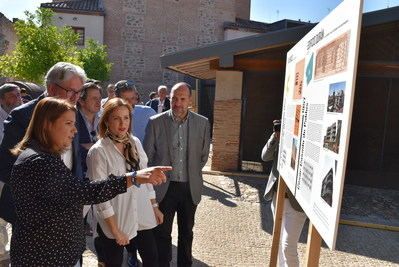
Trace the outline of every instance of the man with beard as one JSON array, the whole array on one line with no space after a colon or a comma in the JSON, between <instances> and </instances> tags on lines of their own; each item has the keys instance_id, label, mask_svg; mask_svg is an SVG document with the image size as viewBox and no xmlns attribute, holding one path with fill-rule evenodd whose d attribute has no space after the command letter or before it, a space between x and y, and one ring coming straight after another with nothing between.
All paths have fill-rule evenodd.
<instances>
[{"instance_id":1,"label":"man with beard","mask_svg":"<svg viewBox=\"0 0 399 267\"><path fill-rule=\"evenodd\" d=\"M203 183L202 170L208 159L210 144L210 128L208 119L188 109L191 102L191 88L187 83L181 82L173 86L171 93L171 109L151 117L147 127L144 143L144 148L148 156L148 166L154 166L163 162L173 167L172 171L167 174L167 183L154 187L159 204L159 208L164 215L164 223L157 226L155 233L158 249L160 267L170 266L172 258L172 240L171 235L174 217L177 213L178 229L178 247L177 260L178 266L192 266L192 253L193 231L196 210L201 198Z\"/></svg>"}]
</instances>

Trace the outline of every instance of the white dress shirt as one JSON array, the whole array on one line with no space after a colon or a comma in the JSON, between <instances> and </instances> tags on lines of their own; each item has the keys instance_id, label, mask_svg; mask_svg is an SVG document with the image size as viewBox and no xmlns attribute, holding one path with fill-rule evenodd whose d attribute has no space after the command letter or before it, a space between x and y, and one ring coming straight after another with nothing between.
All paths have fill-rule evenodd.
<instances>
[{"instance_id":1,"label":"white dress shirt","mask_svg":"<svg viewBox=\"0 0 399 267\"><path fill-rule=\"evenodd\" d=\"M164 105L165 99L162 101L159 99L158 110L157 112L158 114L163 112Z\"/></svg>"},{"instance_id":2,"label":"white dress shirt","mask_svg":"<svg viewBox=\"0 0 399 267\"><path fill-rule=\"evenodd\" d=\"M61 158L64 163L67 167L68 169L72 170L73 166L73 153L72 146L71 146L61 154Z\"/></svg>"},{"instance_id":3,"label":"white dress shirt","mask_svg":"<svg viewBox=\"0 0 399 267\"><path fill-rule=\"evenodd\" d=\"M87 130L89 134L92 143L95 143L97 140L98 125L100 120L100 112L97 112L94 116L94 121L93 123L89 121L84 113L79 109L78 112L80 112L81 115L85 124ZM93 137L92 133L94 133L95 131L95 135Z\"/></svg>"},{"instance_id":4,"label":"white dress shirt","mask_svg":"<svg viewBox=\"0 0 399 267\"><path fill-rule=\"evenodd\" d=\"M139 228L148 229L153 227L151 222L155 223L156 227L156 222L152 206L149 199L155 197L154 191L151 185L141 185L140 187L132 186L125 192L106 202L95 205L96 217L105 235L109 238L115 239L104 220L114 214L119 230L128 236L129 240L135 237ZM87 159L87 176L92 180L102 180L107 178L109 174L119 176L125 174L128 170L128 166L124 157L111 140L107 137L99 140L92 146L88 153ZM136 137L132 137L136 145L140 160L140 168L146 168L148 160L140 142Z\"/></svg>"}]
</instances>

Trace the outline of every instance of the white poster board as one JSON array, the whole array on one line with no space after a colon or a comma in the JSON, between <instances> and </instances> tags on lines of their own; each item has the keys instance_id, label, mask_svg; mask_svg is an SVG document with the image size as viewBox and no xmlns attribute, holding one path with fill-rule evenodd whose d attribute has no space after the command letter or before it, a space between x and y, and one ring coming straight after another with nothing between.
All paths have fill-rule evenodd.
<instances>
[{"instance_id":1,"label":"white poster board","mask_svg":"<svg viewBox=\"0 0 399 267\"><path fill-rule=\"evenodd\" d=\"M363 0L345 0L294 46L287 54L286 73L284 87L284 96L278 166L280 174L323 239L330 248L334 250L339 220L340 208L344 182L352 112L358 56Z\"/></svg>"}]
</instances>

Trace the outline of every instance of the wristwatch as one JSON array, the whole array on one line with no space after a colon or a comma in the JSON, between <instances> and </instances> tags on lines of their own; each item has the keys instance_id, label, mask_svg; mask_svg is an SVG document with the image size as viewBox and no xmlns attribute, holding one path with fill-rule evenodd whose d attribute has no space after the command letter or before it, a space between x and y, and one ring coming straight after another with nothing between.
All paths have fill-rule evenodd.
<instances>
[{"instance_id":1,"label":"wristwatch","mask_svg":"<svg viewBox=\"0 0 399 267\"><path fill-rule=\"evenodd\" d=\"M133 172L129 172L125 174L126 177L130 177L131 181L132 184L138 186L140 185L138 184L136 179L137 173L136 171L131 171Z\"/></svg>"},{"instance_id":2,"label":"wristwatch","mask_svg":"<svg viewBox=\"0 0 399 267\"><path fill-rule=\"evenodd\" d=\"M152 207L155 208L159 207L159 204L158 203L154 203L153 202Z\"/></svg>"}]
</instances>

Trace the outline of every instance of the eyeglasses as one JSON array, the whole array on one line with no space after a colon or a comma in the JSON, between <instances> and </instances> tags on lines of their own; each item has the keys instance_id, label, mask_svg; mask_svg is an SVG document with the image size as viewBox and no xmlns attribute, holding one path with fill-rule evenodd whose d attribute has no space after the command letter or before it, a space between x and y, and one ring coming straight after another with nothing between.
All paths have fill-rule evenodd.
<instances>
[{"instance_id":1,"label":"eyeglasses","mask_svg":"<svg viewBox=\"0 0 399 267\"><path fill-rule=\"evenodd\" d=\"M54 84L57 85L57 86L65 91L66 91L67 95L72 96L80 94L83 90L81 89L77 91L72 89L69 89L65 88L57 83Z\"/></svg>"},{"instance_id":2,"label":"eyeglasses","mask_svg":"<svg viewBox=\"0 0 399 267\"><path fill-rule=\"evenodd\" d=\"M119 89L130 88L134 88L135 86L135 85L134 81L130 80L125 80L127 81L120 81L115 84L115 88L114 91Z\"/></svg>"}]
</instances>

